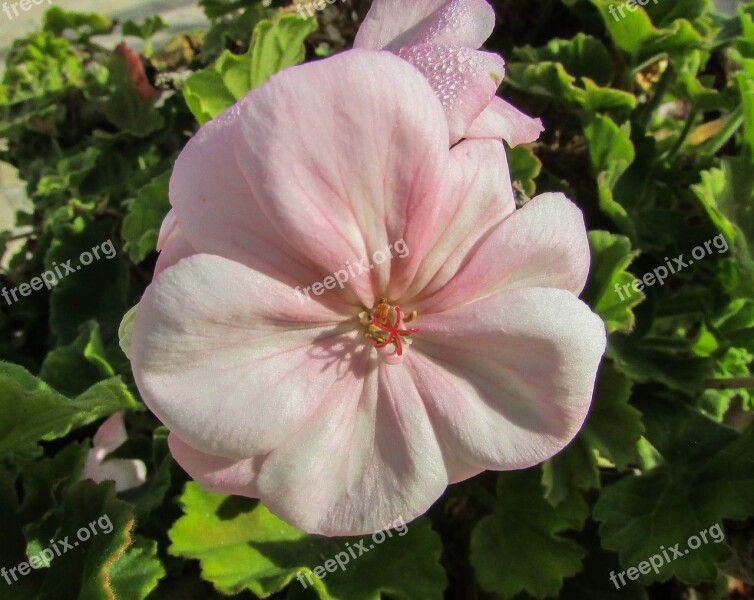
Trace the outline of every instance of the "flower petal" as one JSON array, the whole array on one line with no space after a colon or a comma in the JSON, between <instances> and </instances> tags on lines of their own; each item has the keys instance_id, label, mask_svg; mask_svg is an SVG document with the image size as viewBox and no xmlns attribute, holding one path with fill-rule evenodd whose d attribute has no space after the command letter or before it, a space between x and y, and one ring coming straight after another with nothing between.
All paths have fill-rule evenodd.
<instances>
[{"instance_id":1,"label":"flower petal","mask_svg":"<svg viewBox=\"0 0 754 600\"><path fill-rule=\"evenodd\" d=\"M120 492L135 488L143 484L146 480L146 465L140 460L116 459L115 458L100 462L94 451L89 452L83 474L83 479L90 479L98 483L105 481L114 481L116 491Z\"/></svg>"},{"instance_id":2,"label":"flower petal","mask_svg":"<svg viewBox=\"0 0 754 600\"><path fill-rule=\"evenodd\" d=\"M446 488L449 476L442 453L422 399L417 393L410 376L402 365L375 364L374 360L360 392L346 396L331 396L315 418L265 459L257 479L261 499L270 510L286 521L308 532L326 535L356 535L380 531L400 517L406 522L425 512Z\"/></svg>"},{"instance_id":3,"label":"flower petal","mask_svg":"<svg viewBox=\"0 0 754 600\"><path fill-rule=\"evenodd\" d=\"M181 259L197 254L196 250L192 247L184 233L177 227L166 239L158 257L153 274L153 279L157 277L160 273L171 266L175 265Z\"/></svg>"},{"instance_id":4,"label":"flower petal","mask_svg":"<svg viewBox=\"0 0 754 600\"><path fill-rule=\"evenodd\" d=\"M351 354L365 353L362 333L356 329L358 316L326 307L324 303L306 300L289 287L265 275L222 257L201 254L182 259L178 264L162 272L147 289L136 313L131 347L134 376L145 403L166 426L199 451L229 458L247 458L270 451L304 424L328 396L349 397L358 386L360 374L351 364Z\"/></svg>"},{"instance_id":5,"label":"flower petal","mask_svg":"<svg viewBox=\"0 0 754 600\"><path fill-rule=\"evenodd\" d=\"M322 277L345 268L347 262L369 261L373 254L409 234L418 246L410 249L421 253L421 244L429 244L437 217L437 192L448 158L447 122L441 106L426 81L415 69L390 53L352 50L321 61L287 69L253 92L239 107L241 116L235 142L238 160L248 181L256 186L257 199L281 236L320 267ZM372 306L389 281L392 260L377 266L376 261L364 276L350 278L347 289L355 293L354 305Z\"/></svg>"},{"instance_id":6,"label":"flower petal","mask_svg":"<svg viewBox=\"0 0 754 600\"><path fill-rule=\"evenodd\" d=\"M583 215L579 208L561 193L547 193L536 197L500 223L468 255L462 247L462 256L445 257L448 266L411 300L411 306L422 314L440 312L465 303L488 296L502 289L529 287L556 288L567 290L578 296L585 286L590 264L590 251Z\"/></svg>"},{"instance_id":7,"label":"flower petal","mask_svg":"<svg viewBox=\"0 0 754 600\"><path fill-rule=\"evenodd\" d=\"M447 190L439 199L437 209L439 216L434 233L433 246L422 256L414 256L414 260L401 260L393 271L387 295L394 299L409 298L426 289L431 290L438 289L457 271L469 252L502 220L515 211L515 201L503 142L488 140L465 140L451 149L451 158L446 174ZM407 245L412 248L415 244L411 238L406 238Z\"/></svg>"},{"instance_id":8,"label":"flower petal","mask_svg":"<svg viewBox=\"0 0 754 600\"><path fill-rule=\"evenodd\" d=\"M579 430L589 409L598 365L607 345L604 323L582 302L564 290L528 288L507 290L485 299L443 313L420 318L421 333L417 335L407 356L419 393L427 399L434 425L444 443L449 446L460 460L483 469L503 470L525 468L542 462L566 446Z\"/></svg>"},{"instance_id":9,"label":"flower petal","mask_svg":"<svg viewBox=\"0 0 754 600\"><path fill-rule=\"evenodd\" d=\"M111 416L99 427L92 440L94 448L104 450L104 454L109 454L123 444L127 439L127 434L124 423L124 414L121 410Z\"/></svg>"},{"instance_id":10,"label":"flower petal","mask_svg":"<svg viewBox=\"0 0 754 600\"><path fill-rule=\"evenodd\" d=\"M467 130L465 134L467 138L483 138L504 139L512 147L537 140L544 128L540 119L531 118L504 100L496 96Z\"/></svg>"},{"instance_id":11,"label":"flower petal","mask_svg":"<svg viewBox=\"0 0 754 600\"><path fill-rule=\"evenodd\" d=\"M494 27L495 18L494 9L484 0L389 0L374 0L358 32L354 44L354 48L381 49L397 51L403 46L429 42L444 44L451 44L479 48L491 34Z\"/></svg>"},{"instance_id":12,"label":"flower petal","mask_svg":"<svg viewBox=\"0 0 754 600\"><path fill-rule=\"evenodd\" d=\"M156 250L161 251L171 236L175 233L178 228L178 224L176 215L174 209L171 208L164 218L159 231L157 244L156 245Z\"/></svg>"},{"instance_id":13,"label":"flower petal","mask_svg":"<svg viewBox=\"0 0 754 600\"><path fill-rule=\"evenodd\" d=\"M258 498L258 492L254 483L258 467L259 460L251 459L236 460L207 454L194 449L173 432L168 435L168 443L171 454L176 461L189 475L193 479L207 489L216 493L239 495Z\"/></svg>"},{"instance_id":14,"label":"flower petal","mask_svg":"<svg viewBox=\"0 0 754 600\"><path fill-rule=\"evenodd\" d=\"M260 207L253 189L243 175L243 166L238 163L232 140L233 134L240 126L241 104L236 104L214 119L202 126L178 157L171 177L169 195L178 227L185 236L189 247L200 253L216 254L239 262L293 285L303 281L316 281L321 278L306 257L294 251ZM163 225L167 236L171 221L167 219ZM241 103L248 103L254 95L252 91ZM161 236L166 245L170 237Z\"/></svg>"},{"instance_id":15,"label":"flower petal","mask_svg":"<svg viewBox=\"0 0 754 600\"><path fill-rule=\"evenodd\" d=\"M440 100L447 116L450 135L450 143L453 144L465 136L467 130L491 102L504 75L504 61L498 55L461 46L451 46L426 43L405 47L400 50L398 55L416 67L427 79Z\"/></svg>"}]
</instances>

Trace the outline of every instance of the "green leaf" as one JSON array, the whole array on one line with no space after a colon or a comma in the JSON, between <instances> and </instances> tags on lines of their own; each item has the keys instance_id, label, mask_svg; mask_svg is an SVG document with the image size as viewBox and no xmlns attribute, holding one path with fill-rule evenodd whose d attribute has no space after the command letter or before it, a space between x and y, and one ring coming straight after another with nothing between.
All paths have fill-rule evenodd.
<instances>
[{"instance_id":1,"label":"green leaf","mask_svg":"<svg viewBox=\"0 0 754 600\"><path fill-rule=\"evenodd\" d=\"M122 352L130 359L130 350L133 328L138 304L127 311L123 317L118 329L119 343Z\"/></svg>"},{"instance_id":2,"label":"green leaf","mask_svg":"<svg viewBox=\"0 0 754 600\"><path fill-rule=\"evenodd\" d=\"M17 120L27 125L32 132L42 129L48 133L52 130L65 118L58 103L58 93L69 86L80 87L95 77L103 69L92 66L91 70L85 69L75 47L65 39L56 36L49 32L38 32L15 46L6 61L7 70L2 80L8 84L5 94L11 102L29 101L11 106L11 115L17 114Z\"/></svg>"},{"instance_id":3,"label":"green leaf","mask_svg":"<svg viewBox=\"0 0 754 600\"><path fill-rule=\"evenodd\" d=\"M18 516L19 505L13 479L8 475L4 469L0 469L0 528L3 533L3 542L0 546L0 565L5 568L10 568L28 560L25 553L26 543L22 529L22 523ZM5 595L10 600L39 600L38 592L35 579L36 573L31 573L26 577L16 577L18 581L12 581L12 595ZM6 585L7 581L2 581L2 586Z\"/></svg>"},{"instance_id":4,"label":"green leaf","mask_svg":"<svg viewBox=\"0 0 754 600\"><path fill-rule=\"evenodd\" d=\"M718 421L722 421L733 399L737 399L744 410L752 410L752 393L747 389L734 389L732 390L705 390L697 400L697 405L707 414ZM750 378L750 366L754 359L754 355L743 348L736 348L730 347L716 360L714 379L737 378Z\"/></svg>"},{"instance_id":5,"label":"green leaf","mask_svg":"<svg viewBox=\"0 0 754 600\"><path fill-rule=\"evenodd\" d=\"M83 29L86 36L110 33L113 27L113 23L109 18L97 13L86 13L71 11L67 11L57 6L53 6L44 14L44 30L51 32L57 36L61 36L66 29L70 29L76 31Z\"/></svg>"},{"instance_id":6,"label":"green leaf","mask_svg":"<svg viewBox=\"0 0 754 600\"><path fill-rule=\"evenodd\" d=\"M72 428L80 427L121 410L136 409L138 404L118 377L98 383L79 396L73 399L66 398L19 366L0 362L0 456L32 443L64 437Z\"/></svg>"},{"instance_id":7,"label":"green leaf","mask_svg":"<svg viewBox=\"0 0 754 600\"><path fill-rule=\"evenodd\" d=\"M111 90L105 102L104 109L105 115L110 122L121 131L129 133L137 137L145 137L164 127L165 121L152 100L140 97L124 58L118 55L114 55L109 63Z\"/></svg>"},{"instance_id":8,"label":"green leaf","mask_svg":"<svg viewBox=\"0 0 754 600\"><path fill-rule=\"evenodd\" d=\"M89 449L87 444L71 443L51 458L45 456L40 460L26 466L22 472L23 503L19 511L20 522L28 524L24 527L27 544L27 555L37 554L49 545L50 536L54 534L54 528L50 530L48 519L62 500L66 489L81 478Z\"/></svg>"},{"instance_id":9,"label":"green leaf","mask_svg":"<svg viewBox=\"0 0 754 600\"><path fill-rule=\"evenodd\" d=\"M223 594L235 594L247 589L260 597L266 597L290 584L315 590L321 600L379 600L382 593L401 598L442 599L446 581L444 572L438 563L441 552L440 538L433 532L427 519L421 518L384 533L385 540L380 543L378 538L330 538L308 535L288 525L274 516L262 505L244 498L223 496L203 491L195 483L188 483L181 499L185 515L177 521L169 533L172 543L170 549L171 554L200 560L203 577L212 582ZM349 547L353 549L356 558L349 554ZM344 567L338 567L338 558Z\"/></svg>"},{"instance_id":10,"label":"green leaf","mask_svg":"<svg viewBox=\"0 0 754 600\"><path fill-rule=\"evenodd\" d=\"M137 536L132 544L112 567L109 571L110 586L113 591L115 598L122 598L130 600L144 600L157 585L159 581L165 574L165 570L158 557L158 545L156 541L146 539Z\"/></svg>"},{"instance_id":11,"label":"green leaf","mask_svg":"<svg viewBox=\"0 0 754 600\"><path fill-rule=\"evenodd\" d=\"M80 152L61 157L53 169L47 170L41 178L37 186L36 193L46 195L57 193L78 193L83 182L96 166L101 153L100 149L89 147Z\"/></svg>"},{"instance_id":12,"label":"green leaf","mask_svg":"<svg viewBox=\"0 0 754 600\"><path fill-rule=\"evenodd\" d=\"M597 552L595 558L591 559L587 558L584 562L585 567L584 572L580 573L566 583L562 594L558 596L559 600L647 600L647 593L639 583L626 578L624 586L616 576L615 583L609 578L610 574L623 571L612 553L604 552Z\"/></svg>"},{"instance_id":13,"label":"green leaf","mask_svg":"<svg viewBox=\"0 0 754 600\"><path fill-rule=\"evenodd\" d=\"M104 378L114 377L115 372L105 356L105 352L102 342L99 327L96 323L91 323L71 345L57 348L48 353L42 366L39 377L63 394L68 395L77 395Z\"/></svg>"},{"instance_id":14,"label":"green leaf","mask_svg":"<svg viewBox=\"0 0 754 600\"><path fill-rule=\"evenodd\" d=\"M575 77L587 77L600 86L606 86L610 84L614 75L613 63L608 51L600 40L579 32L572 40L563 40L557 39L549 41L547 45L538 49L529 46L519 47L514 50L514 56L522 62L533 64L548 62L561 64L567 73Z\"/></svg>"},{"instance_id":15,"label":"green leaf","mask_svg":"<svg viewBox=\"0 0 754 600\"><path fill-rule=\"evenodd\" d=\"M581 434L590 445L615 464L617 468L623 470L636 460L636 446L644 430L641 419L641 412L629 404L632 387L631 380L618 371L611 361L603 361L599 372L592 406Z\"/></svg>"},{"instance_id":16,"label":"green leaf","mask_svg":"<svg viewBox=\"0 0 754 600\"><path fill-rule=\"evenodd\" d=\"M632 10L628 10L625 4L613 2L612 0L589 0L597 7L616 46L630 57L633 66L639 66L663 54L679 56L702 44L702 36L687 19L677 19L666 27L660 28L656 27L643 7L635 3ZM688 18L688 14L682 15Z\"/></svg>"},{"instance_id":17,"label":"green leaf","mask_svg":"<svg viewBox=\"0 0 754 600\"><path fill-rule=\"evenodd\" d=\"M643 432L640 412L629 405L632 384L630 380L614 368L612 361L604 361L600 367L591 408L581 432L565 449L543 464L543 483L547 500L555 507L577 490L584 491L600 487L600 482L597 454L610 460L619 470L624 470L637 459L636 446Z\"/></svg>"},{"instance_id":18,"label":"green leaf","mask_svg":"<svg viewBox=\"0 0 754 600\"><path fill-rule=\"evenodd\" d=\"M664 2L657 0L657 2L649 2L645 9L654 24L660 27L670 26L678 19L685 19L689 21L693 21L709 12L711 5L711 0L678 0L675 2Z\"/></svg>"},{"instance_id":19,"label":"green leaf","mask_svg":"<svg viewBox=\"0 0 754 600\"><path fill-rule=\"evenodd\" d=\"M754 292L754 202L754 177L750 162L742 157L726 157L721 162L721 168L715 168L701 172L701 183L694 185L692 189L714 225L721 233L736 263L737 271L733 280L732 292L743 297L750 297Z\"/></svg>"},{"instance_id":20,"label":"green leaf","mask_svg":"<svg viewBox=\"0 0 754 600\"><path fill-rule=\"evenodd\" d=\"M718 315L713 324L720 334L725 336L734 346L744 349L751 353L754 353L754 302L747 299L735 299Z\"/></svg>"},{"instance_id":21,"label":"green leaf","mask_svg":"<svg viewBox=\"0 0 754 600\"><path fill-rule=\"evenodd\" d=\"M316 19L304 19L297 15L284 15L274 21L263 20L255 27L249 54L251 66L250 73L250 84L252 89L264 84L272 75L289 66L295 65L303 61L305 57L305 50L304 41L317 28Z\"/></svg>"},{"instance_id":22,"label":"green leaf","mask_svg":"<svg viewBox=\"0 0 754 600\"><path fill-rule=\"evenodd\" d=\"M151 38L158 32L168 29L169 25L158 15L154 16L147 16L140 24L130 20L125 21L122 26L122 32L123 36L130 35L141 38L144 44L144 56L149 59L153 54L152 42Z\"/></svg>"},{"instance_id":23,"label":"green leaf","mask_svg":"<svg viewBox=\"0 0 754 600\"><path fill-rule=\"evenodd\" d=\"M81 598L90 598L94 600L110 600L115 597L111 579L111 574L117 561L124 557L124 553L132 541L131 534L134 524L133 514L128 504L117 499L112 481L97 485L89 479L73 485L67 492L63 506L57 518L58 528L52 539L58 541L67 539L74 547L54 558L44 573L45 577L40 592L40 598L55 598L61 600L77 600ZM121 575L125 568L120 568Z\"/></svg>"},{"instance_id":24,"label":"green leaf","mask_svg":"<svg viewBox=\"0 0 754 600\"><path fill-rule=\"evenodd\" d=\"M572 40L552 40L543 48L524 47L514 49L514 55L521 62L512 62L507 66L506 82L525 92L547 97L556 102L579 108L586 112L611 110L625 113L637 104L633 95L624 91L607 87L612 82L614 75L613 62L608 51L599 39L578 33Z\"/></svg>"},{"instance_id":25,"label":"green leaf","mask_svg":"<svg viewBox=\"0 0 754 600\"><path fill-rule=\"evenodd\" d=\"M12 584L12 599L17 600L52 598L59 600L111 600L115 597L110 586L111 570L131 541L130 532L135 522L127 504L117 499L112 481L100 486L89 480L74 483L64 490L61 503L52 511L46 512L44 526L38 529L47 531L46 537L39 546L28 545L35 552L27 554L21 526L26 515L20 513L17 499L10 480L6 478L4 471L0 470L0 523L3 527L3 543L0 547L0 557ZM31 571L23 576L21 568Z\"/></svg>"},{"instance_id":26,"label":"green leaf","mask_svg":"<svg viewBox=\"0 0 754 600\"><path fill-rule=\"evenodd\" d=\"M689 357L683 354L643 347L640 339L622 334L612 334L610 338L607 355L615 360L617 368L633 380L643 382L652 381L659 382L674 390L680 390L692 396L703 389L705 381L714 374L715 359L707 357Z\"/></svg>"},{"instance_id":27,"label":"green leaf","mask_svg":"<svg viewBox=\"0 0 754 600\"><path fill-rule=\"evenodd\" d=\"M287 67L300 63L305 57L304 41L317 27L316 20L288 14L279 16L274 21L262 20L255 27L249 52L241 56L225 51L212 67L197 72L186 80L183 88L184 98L199 123L202 124L218 115L241 98L250 90L265 82L275 73Z\"/></svg>"},{"instance_id":28,"label":"green leaf","mask_svg":"<svg viewBox=\"0 0 754 600\"><path fill-rule=\"evenodd\" d=\"M557 455L543 463L542 485L545 490L545 497L550 504L557 506L567 499L574 490L584 491L601 487L596 455L594 451L583 437L579 436Z\"/></svg>"},{"instance_id":29,"label":"green leaf","mask_svg":"<svg viewBox=\"0 0 754 600\"><path fill-rule=\"evenodd\" d=\"M63 344L75 341L81 327L93 319L100 324L104 343L108 345L115 340L120 320L129 307L129 267L127 262L117 255L111 237L113 233L111 224L105 220L93 221L88 217L75 217L73 221L60 227L45 257L45 267L49 272L63 275L52 291L50 306L50 328ZM74 273L67 273L63 265L68 262ZM93 257L96 248L99 259ZM91 264L83 264L91 258Z\"/></svg>"},{"instance_id":30,"label":"green leaf","mask_svg":"<svg viewBox=\"0 0 754 600\"><path fill-rule=\"evenodd\" d=\"M628 238L604 231L589 231L589 239L592 256L591 269L587 285L582 297L605 321L608 333L616 331L630 331L634 324L634 315L632 309L644 299L644 293L634 291L631 284L635 277L626 270L638 253L631 250L631 244Z\"/></svg>"},{"instance_id":31,"label":"green leaf","mask_svg":"<svg viewBox=\"0 0 754 600\"><path fill-rule=\"evenodd\" d=\"M562 535L568 529L581 529L589 511L581 494L573 494L556 509L544 499L538 468L524 471L504 473L498 476L497 500L492 513L479 521L472 532L470 560L482 589L499 594L506 600L524 592L538 599L557 595L565 579L581 570L581 559L587 554L582 547ZM547 565L547 569L538 569L533 565Z\"/></svg>"},{"instance_id":32,"label":"green leaf","mask_svg":"<svg viewBox=\"0 0 754 600\"><path fill-rule=\"evenodd\" d=\"M622 232L635 242L637 238L636 227L625 207L614 199L614 190L619 180L636 158L636 153L630 137L630 124L627 123L620 127L608 117L597 113L584 116L584 134L589 146L590 157L594 169L597 174L597 184L600 209L618 225Z\"/></svg>"},{"instance_id":33,"label":"green leaf","mask_svg":"<svg viewBox=\"0 0 754 600\"><path fill-rule=\"evenodd\" d=\"M186 103L199 123L203 124L221 113L237 101L236 97L229 89L231 75L227 75L229 80L226 84L225 77L230 65L235 65L237 60L233 55L226 51L214 66L191 75L184 83L183 92Z\"/></svg>"},{"instance_id":34,"label":"green leaf","mask_svg":"<svg viewBox=\"0 0 754 600\"><path fill-rule=\"evenodd\" d=\"M585 113L610 110L626 113L636 106L636 100L633 95L624 91L606 87L601 87L587 77L575 78L567 72L561 63L545 62L513 63L507 66L506 82L516 88L531 94L547 97L556 102L580 109Z\"/></svg>"},{"instance_id":35,"label":"green leaf","mask_svg":"<svg viewBox=\"0 0 754 600\"><path fill-rule=\"evenodd\" d=\"M530 197L534 195L536 191L536 186L534 181L541 171L542 163L534 154L531 148L524 145L520 145L512 148L507 148L507 155L511 177L515 185L519 185L524 193Z\"/></svg>"},{"instance_id":36,"label":"green leaf","mask_svg":"<svg viewBox=\"0 0 754 600\"><path fill-rule=\"evenodd\" d=\"M721 526L723 518L744 518L754 514L754 462L750 458L754 449L754 437L751 433L739 434L734 430L717 424L688 407L651 396L639 403L647 430L647 438L665 459L665 463L640 475L631 475L604 489L593 511L594 518L601 522L600 533L605 547L619 552L621 563L625 568L632 567L655 556L662 557L662 548L667 549L672 560L641 576L641 582L664 581L673 575L690 584L713 579L717 576L716 564L727 558L730 553L717 531L709 529ZM689 541L693 535L701 538L702 530L707 540L694 549ZM677 544L681 557L668 550Z\"/></svg>"},{"instance_id":37,"label":"green leaf","mask_svg":"<svg viewBox=\"0 0 754 600\"><path fill-rule=\"evenodd\" d=\"M146 40L150 38L160 31L167 29L170 26L158 15L154 16L147 16L141 23L137 23L131 20L126 20L123 24L121 30L123 36L134 36Z\"/></svg>"},{"instance_id":38,"label":"green leaf","mask_svg":"<svg viewBox=\"0 0 754 600\"><path fill-rule=\"evenodd\" d=\"M124 249L128 254L131 261L137 263L143 261L149 254L155 250L159 232L163 219L170 209L170 204L168 200L168 186L170 178L170 173L165 173L138 191L136 198L128 202L128 212L123 222L122 231L122 236L125 242Z\"/></svg>"},{"instance_id":39,"label":"green leaf","mask_svg":"<svg viewBox=\"0 0 754 600\"><path fill-rule=\"evenodd\" d=\"M748 157L750 162L754 162L754 60L750 59L744 59L749 65L747 71L742 71L736 74L736 79L739 89L742 103L743 119L743 135Z\"/></svg>"},{"instance_id":40,"label":"green leaf","mask_svg":"<svg viewBox=\"0 0 754 600\"><path fill-rule=\"evenodd\" d=\"M583 561L584 570L567 580L561 592L558 596L558 600L647 600L647 595L643 588L638 582L628 580L625 586L619 585L617 588L610 578L611 573L622 571L616 554L605 550L601 547L596 525L589 521L584 533L578 537L588 547L592 549Z\"/></svg>"}]
</instances>

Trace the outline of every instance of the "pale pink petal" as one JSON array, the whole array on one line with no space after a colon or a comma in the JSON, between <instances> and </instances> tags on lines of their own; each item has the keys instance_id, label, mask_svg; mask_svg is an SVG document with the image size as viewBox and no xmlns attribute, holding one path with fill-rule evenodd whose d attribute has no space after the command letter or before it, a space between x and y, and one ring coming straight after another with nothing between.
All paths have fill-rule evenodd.
<instances>
[{"instance_id":1,"label":"pale pink petal","mask_svg":"<svg viewBox=\"0 0 754 600\"><path fill-rule=\"evenodd\" d=\"M115 459L110 459L100 462L92 452L87 457L83 475L83 479L90 479L98 483L105 481L114 481L116 491L120 492L135 488L143 484L146 480L146 466L141 460Z\"/></svg>"},{"instance_id":2,"label":"pale pink petal","mask_svg":"<svg viewBox=\"0 0 754 600\"><path fill-rule=\"evenodd\" d=\"M419 256L432 239L438 216L438 188L448 161L447 122L441 106L426 81L416 69L388 52L352 50L321 61L287 69L259 88L238 107L241 115L235 141L223 139L222 144L235 143L239 165L277 232L301 253L317 263L325 276L345 267L346 262L370 261L372 254L405 237L414 240L410 252ZM396 258L348 280L348 287L357 297L353 305L371 306L388 283ZM231 207L232 219L243 223L246 218L241 208Z\"/></svg>"},{"instance_id":3,"label":"pale pink petal","mask_svg":"<svg viewBox=\"0 0 754 600\"><path fill-rule=\"evenodd\" d=\"M92 449L88 452L84 470L83 478L100 482L113 479L117 491L124 491L141 485L146 479L146 467L141 460L115 459L106 460L106 456L122 445L127 439L127 434L124 423L124 414L121 410L110 417L99 427L92 440Z\"/></svg>"},{"instance_id":4,"label":"pale pink petal","mask_svg":"<svg viewBox=\"0 0 754 600\"><path fill-rule=\"evenodd\" d=\"M323 277L310 263L307 257L293 250L259 206L253 190L243 175L244 165L238 163L232 140L234 133L240 128L241 105L237 104L204 125L188 143L176 161L170 182L170 200L185 241L172 249L159 265L160 269L175 262L175 256L183 257L190 247L196 252L220 255L237 261L294 286L301 282L315 282ZM254 95L252 91L243 102L249 103Z\"/></svg>"},{"instance_id":5,"label":"pale pink petal","mask_svg":"<svg viewBox=\"0 0 754 600\"><path fill-rule=\"evenodd\" d=\"M92 441L94 449L103 449L105 454L109 454L123 444L127 439L127 435L124 423L124 414L122 411L114 414L104 421L95 434Z\"/></svg>"},{"instance_id":6,"label":"pale pink petal","mask_svg":"<svg viewBox=\"0 0 754 600\"><path fill-rule=\"evenodd\" d=\"M491 102L504 76L504 61L497 55L460 46L449 46L434 44L421 44L402 48L398 55L413 65L425 76L440 100L447 116L450 135L450 143L453 144L465 136L467 130Z\"/></svg>"},{"instance_id":7,"label":"pale pink petal","mask_svg":"<svg viewBox=\"0 0 754 600\"><path fill-rule=\"evenodd\" d=\"M255 459L249 459L235 460L203 453L186 444L180 437L171 432L168 437L168 443L171 454L178 464L198 483L205 488L216 493L248 496L256 498L258 493L254 484L257 468Z\"/></svg>"},{"instance_id":8,"label":"pale pink petal","mask_svg":"<svg viewBox=\"0 0 754 600\"><path fill-rule=\"evenodd\" d=\"M316 417L264 460L256 481L260 496L265 505L282 519L308 532L326 535L355 535L379 531L400 518L407 522L425 512L446 488L449 477L443 454L423 401L402 365L391 366L371 360L371 366L361 382L361 388L346 396L329 395Z\"/></svg>"},{"instance_id":9,"label":"pale pink petal","mask_svg":"<svg viewBox=\"0 0 754 600\"><path fill-rule=\"evenodd\" d=\"M537 140L540 134L544 129L541 120L532 118L523 113L509 103L496 96L492 101L466 131L465 138L483 138L504 139L512 147Z\"/></svg>"},{"instance_id":10,"label":"pale pink petal","mask_svg":"<svg viewBox=\"0 0 754 600\"><path fill-rule=\"evenodd\" d=\"M357 34L354 44L354 48L360 48L397 51L403 46L429 42L444 44L451 44L479 48L491 34L494 26L495 18L494 9L484 0L374 0Z\"/></svg>"},{"instance_id":11,"label":"pale pink petal","mask_svg":"<svg viewBox=\"0 0 754 600\"><path fill-rule=\"evenodd\" d=\"M135 315L131 357L134 376L145 403L165 425L199 451L227 458L246 458L271 451L306 423L326 397L349 398L359 386L360 375L351 367L352 355L368 352L356 314L326 303L307 300L283 283L225 258L201 254L188 257L166 270L147 288Z\"/></svg>"},{"instance_id":12,"label":"pale pink petal","mask_svg":"<svg viewBox=\"0 0 754 600\"><path fill-rule=\"evenodd\" d=\"M481 469L505 470L530 467L550 457L566 446L579 430L588 412L598 365L606 345L605 325L587 306L570 293L563 290L529 288L506 290L480 301L447 312L418 318L419 332L406 359L420 394L424 397L438 435L459 459Z\"/></svg>"},{"instance_id":13,"label":"pale pink petal","mask_svg":"<svg viewBox=\"0 0 754 600\"><path fill-rule=\"evenodd\" d=\"M437 208L439 216L434 232L433 245L424 256L398 261L387 291L388 297L396 299L412 296L421 291L432 281L445 281L445 277L456 272L465 260L467 255L494 227L515 210L515 201L503 142L488 140L466 140L453 147L446 175L447 190L438 197ZM414 247L413 239L407 238L407 246Z\"/></svg>"},{"instance_id":14,"label":"pale pink petal","mask_svg":"<svg viewBox=\"0 0 754 600\"><path fill-rule=\"evenodd\" d=\"M158 239L156 247L157 251L161 251L171 236L178 229L178 224L174 209L171 209L164 218L158 235Z\"/></svg>"},{"instance_id":15,"label":"pale pink petal","mask_svg":"<svg viewBox=\"0 0 754 600\"><path fill-rule=\"evenodd\" d=\"M164 270L174 265L180 260L197 253L189 243L187 238L180 229L176 229L166 240L157 260L153 274L153 280Z\"/></svg>"},{"instance_id":16,"label":"pale pink petal","mask_svg":"<svg viewBox=\"0 0 754 600\"><path fill-rule=\"evenodd\" d=\"M578 295L585 285L590 265L590 252L582 211L561 193L547 193L536 197L497 225L471 252L446 259L446 266L409 302L420 314L437 313L492 294L502 289L533 287L564 289Z\"/></svg>"}]
</instances>

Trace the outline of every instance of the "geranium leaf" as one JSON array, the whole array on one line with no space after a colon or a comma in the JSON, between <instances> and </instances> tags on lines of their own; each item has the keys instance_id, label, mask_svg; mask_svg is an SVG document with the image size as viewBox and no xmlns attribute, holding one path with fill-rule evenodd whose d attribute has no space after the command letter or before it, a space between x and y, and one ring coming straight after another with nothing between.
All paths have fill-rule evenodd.
<instances>
[{"instance_id":1,"label":"geranium leaf","mask_svg":"<svg viewBox=\"0 0 754 600\"><path fill-rule=\"evenodd\" d=\"M203 577L213 583L220 592L231 595L246 589L261 597L265 597L290 585L315 590L321 600L379 600L383 592L398 598L412 598L441 599L447 582L442 567L438 564L441 548L439 537L432 531L428 520L421 518L391 530L381 543L369 536L358 538L330 538L308 535L288 525L273 515L262 505L244 498L223 496L203 491L194 483L188 483L181 499L185 515L170 530L171 554L197 559L201 562ZM338 567L337 554L344 566Z\"/></svg>"},{"instance_id":2,"label":"geranium leaf","mask_svg":"<svg viewBox=\"0 0 754 600\"><path fill-rule=\"evenodd\" d=\"M638 407L644 413L648 439L666 462L640 475L631 475L604 489L592 515L601 523L600 534L606 548L618 551L624 568L632 567L678 544L681 555L667 554L674 559L640 577L643 583L676 577L690 583L714 579L717 573L716 564L729 556L730 552L717 532L709 532L710 527L721 526L723 518L742 518L754 513L754 462L750 457L754 449L754 436L750 433L739 434L733 429L717 424L688 407L653 396L642 401ZM697 548L690 547L687 540L703 531L708 541Z\"/></svg>"},{"instance_id":3,"label":"geranium leaf","mask_svg":"<svg viewBox=\"0 0 754 600\"><path fill-rule=\"evenodd\" d=\"M82 426L122 410L137 408L137 403L120 379L115 377L96 384L74 399L66 398L19 366L0 362L0 456L32 443L60 438L68 433L72 428Z\"/></svg>"},{"instance_id":4,"label":"geranium leaf","mask_svg":"<svg viewBox=\"0 0 754 600\"><path fill-rule=\"evenodd\" d=\"M155 250L162 221L170 209L170 204L168 200L168 185L170 177L169 172L158 177L140 190L134 199L128 202L128 212L123 222L122 231L122 236L125 242L124 249L133 263L139 263L145 259L147 255Z\"/></svg>"},{"instance_id":5,"label":"geranium leaf","mask_svg":"<svg viewBox=\"0 0 754 600\"><path fill-rule=\"evenodd\" d=\"M580 546L562 535L567 530L581 528L588 513L587 506L581 494L573 494L555 509L545 499L538 469L506 473L498 475L497 498L492 514L479 520L472 533L470 561L483 589L499 594L507 600L522 592L539 599L557 595L565 579L581 571L581 560L587 552ZM547 564L547 570L534 568L538 564Z\"/></svg>"},{"instance_id":6,"label":"geranium leaf","mask_svg":"<svg viewBox=\"0 0 754 600\"><path fill-rule=\"evenodd\" d=\"M235 55L226 50L214 64L208 68L197 72L186 80L183 91L186 102L200 124L215 117L241 98L250 90L260 85L281 69L297 64L305 58L304 39L317 28L315 19L304 19L296 15L282 15L273 20L262 20L255 27L249 51L243 55Z\"/></svg>"}]
</instances>

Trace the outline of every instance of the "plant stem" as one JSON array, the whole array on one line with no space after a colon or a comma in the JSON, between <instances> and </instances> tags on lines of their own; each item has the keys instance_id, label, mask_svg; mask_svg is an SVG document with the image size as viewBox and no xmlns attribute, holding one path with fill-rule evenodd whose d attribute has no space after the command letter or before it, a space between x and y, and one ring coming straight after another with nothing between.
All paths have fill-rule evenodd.
<instances>
[{"instance_id":1,"label":"plant stem","mask_svg":"<svg viewBox=\"0 0 754 600\"><path fill-rule=\"evenodd\" d=\"M710 379L705 381L705 389L719 389L723 390L730 389L743 389L745 388L754 389L754 377L742 377L738 378L718 379Z\"/></svg>"},{"instance_id":2,"label":"plant stem","mask_svg":"<svg viewBox=\"0 0 754 600\"><path fill-rule=\"evenodd\" d=\"M669 87L676 77L676 71L674 66L669 62L656 87L653 95L651 99L643 108L638 119L639 124L645 129L650 121L653 114L659 106L667 92Z\"/></svg>"},{"instance_id":3,"label":"plant stem","mask_svg":"<svg viewBox=\"0 0 754 600\"><path fill-rule=\"evenodd\" d=\"M698 110L694 107L689 113L683 128L678 139L669 153L667 157L667 161L672 161L682 146L692 128L698 114Z\"/></svg>"}]
</instances>

